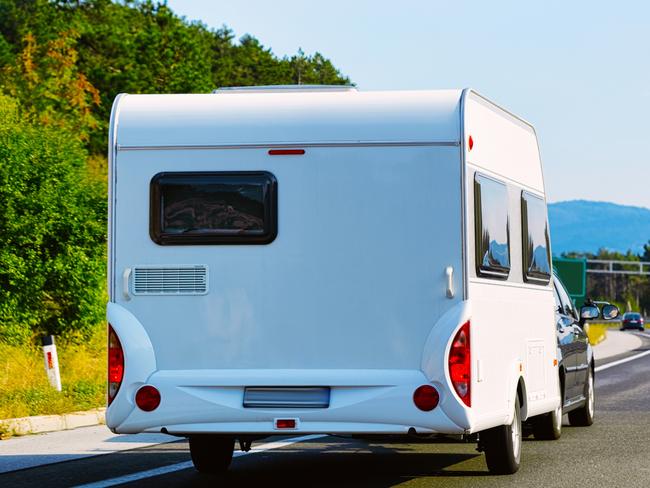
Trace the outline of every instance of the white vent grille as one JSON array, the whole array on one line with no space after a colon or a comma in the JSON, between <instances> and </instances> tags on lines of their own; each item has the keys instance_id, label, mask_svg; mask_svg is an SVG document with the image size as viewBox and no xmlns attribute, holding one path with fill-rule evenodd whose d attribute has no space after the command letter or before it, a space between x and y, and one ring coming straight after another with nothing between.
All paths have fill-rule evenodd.
<instances>
[{"instance_id":1,"label":"white vent grille","mask_svg":"<svg viewBox=\"0 0 650 488\"><path fill-rule=\"evenodd\" d=\"M184 265L182 266L142 266L134 267L133 278L133 295L205 295L208 291L208 279L207 266L203 265Z\"/></svg>"}]
</instances>

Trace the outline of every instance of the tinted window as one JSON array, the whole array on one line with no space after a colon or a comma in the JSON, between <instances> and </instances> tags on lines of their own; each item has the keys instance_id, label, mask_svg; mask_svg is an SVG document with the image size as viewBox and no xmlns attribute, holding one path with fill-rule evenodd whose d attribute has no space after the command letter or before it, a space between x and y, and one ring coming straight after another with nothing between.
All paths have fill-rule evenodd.
<instances>
[{"instance_id":1,"label":"tinted window","mask_svg":"<svg viewBox=\"0 0 650 488\"><path fill-rule=\"evenodd\" d=\"M546 206L544 200L527 192L522 192L522 215L523 261L524 281L545 285L549 281L551 274L549 236L546 212Z\"/></svg>"},{"instance_id":2,"label":"tinted window","mask_svg":"<svg viewBox=\"0 0 650 488\"><path fill-rule=\"evenodd\" d=\"M476 268L478 276L506 279L509 273L510 264L508 205L508 195L506 186L498 181L476 174L474 188L476 239L475 245L476 251Z\"/></svg>"},{"instance_id":3,"label":"tinted window","mask_svg":"<svg viewBox=\"0 0 650 488\"><path fill-rule=\"evenodd\" d=\"M152 179L150 190L150 236L156 243L163 245L218 244L265 244L273 241L277 233L277 210L276 181L273 175L267 172L184 172L182 173L160 173Z\"/></svg>"}]
</instances>

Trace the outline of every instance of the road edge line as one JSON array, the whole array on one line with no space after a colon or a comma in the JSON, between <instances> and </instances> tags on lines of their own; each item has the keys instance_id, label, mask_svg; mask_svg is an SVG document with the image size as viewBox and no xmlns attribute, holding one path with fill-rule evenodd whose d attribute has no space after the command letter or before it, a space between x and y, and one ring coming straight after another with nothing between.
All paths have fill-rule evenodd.
<instances>
[{"instance_id":1,"label":"road edge line","mask_svg":"<svg viewBox=\"0 0 650 488\"><path fill-rule=\"evenodd\" d=\"M618 360L598 366L593 370L596 372L602 371L618 365L626 363L640 358L645 356L650 355L650 350L625 358Z\"/></svg>"},{"instance_id":2,"label":"road edge line","mask_svg":"<svg viewBox=\"0 0 650 488\"><path fill-rule=\"evenodd\" d=\"M108 488L120 484L141 480L147 478L163 475L191 468L193 465L191 460L183 462L142 471L104 480L75 486L75 488ZM265 443L253 448L249 452L238 451L233 454L233 458L262 452L283 447L297 443L326 437L328 434L312 434L303 436Z\"/></svg>"}]
</instances>

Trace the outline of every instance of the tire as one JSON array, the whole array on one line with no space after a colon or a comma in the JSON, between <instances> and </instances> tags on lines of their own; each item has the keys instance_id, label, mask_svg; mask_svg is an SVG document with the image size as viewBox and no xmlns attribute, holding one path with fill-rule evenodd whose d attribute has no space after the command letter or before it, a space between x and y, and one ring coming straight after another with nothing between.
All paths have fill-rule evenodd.
<instances>
[{"instance_id":1,"label":"tire","mask_svg":"<svg viewBox=\"0 0 650 488\"><path fill-rule=\"evenodd\" d=\"M562 425L562 407L560 404L557 409L552 412L538 416L533 419L533 433L536 440L556 440L561 437Z\"/></svg>"},{"instance_id":2,"label":"tire","mask_svg":"<svg viewBox=\"0 0 650 488\"><path fill-rule=\"evenodd\" d=\"M232 460L234 449L234 439L224 437L208 435L189 436L189 441L191 457L195 469L201 473L212 474L224 474L228 469Z\"/></svg>"},{"instance_id":3,"label":"tire","mask_svg":"<svg viewBox=\"0 0 650 488\"><path fill-rule=\"evenodd\" d=\"M486 461L490 473L495 474L512 474L518 471L520 466L522 442L522 427L519 401L517 397L515 404L515 410L512 423L509 425L498 426L480 433L480 437L483 450L485 451Z\"/></svg>"},{"instance_id":4,"label":"tire","mask_svg":"<svg viewBox=\"0 0 650 488\"><path fill-rule=\"evenodd\" d=\"M585 388L585 394L586 400L584 406L572 411L568 414L569 421L572 426L589 426L593 424L595 411L595 396L593 371L591 366L588 371L588 376Z\"/></svg>"}]
</instances>

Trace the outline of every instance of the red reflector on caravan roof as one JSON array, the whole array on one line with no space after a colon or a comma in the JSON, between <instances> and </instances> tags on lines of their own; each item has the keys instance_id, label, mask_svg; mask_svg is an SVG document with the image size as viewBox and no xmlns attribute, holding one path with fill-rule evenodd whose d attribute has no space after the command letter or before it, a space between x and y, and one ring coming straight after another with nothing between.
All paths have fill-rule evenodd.
<instances>
[{"instance_id":1,"label":"red reflector on caravan roof","mask_svg":"<svg viewBox=\"0 0 650 488\"><path fill-rule=\"evenodd\" d=\"M268 151L269 156L270 155L304 155L306 150L302 149L272 149Z\"/></svg>"},{"instance_id":2,"label":"red reflector on caravan roof","mask_svg":"<svg viewBox=\"0 0 650 488\"><path fill-rule=\"evenodd\" d=\"M470 152L472 149L474 144L472 136L470 134L468 141L468 145Z\"/></svg>"}]
</instances>

